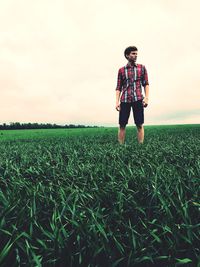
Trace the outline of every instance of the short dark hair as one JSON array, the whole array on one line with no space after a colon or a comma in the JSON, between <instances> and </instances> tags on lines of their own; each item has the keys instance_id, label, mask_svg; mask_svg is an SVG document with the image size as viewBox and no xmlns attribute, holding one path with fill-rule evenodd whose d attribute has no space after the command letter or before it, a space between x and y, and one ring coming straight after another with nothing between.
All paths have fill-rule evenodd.
<instances>
[{"instance_id":1,"label":"short dark hair","mask_svg":"<svg viewBox=\"0 0 200 267\"><path fill-rule=\"evenodd\" d=\"M130 46L126 48L124 52L124 55L127 60L127 56L125 55L129 55L132 51L138 51L137 47L133 46Z\"/></svg>"}]
</instances>

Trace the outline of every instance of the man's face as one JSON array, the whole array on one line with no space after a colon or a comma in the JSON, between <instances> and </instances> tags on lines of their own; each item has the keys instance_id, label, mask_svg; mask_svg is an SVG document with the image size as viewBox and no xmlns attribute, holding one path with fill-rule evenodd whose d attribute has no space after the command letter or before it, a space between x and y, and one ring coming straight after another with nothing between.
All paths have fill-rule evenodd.
<instances>
[{"instance_id":1,"label":"man's face","mask_svg":"<svg viewBox=\"0 0 200 267\"><path fill-rule=\"evenodd\" d=\"M136 62L137 58L137 56L138 52L136 51L131 51L129 55L127 55L127 57L128 61L132 62Z\"/></svg>"}]
</instances>

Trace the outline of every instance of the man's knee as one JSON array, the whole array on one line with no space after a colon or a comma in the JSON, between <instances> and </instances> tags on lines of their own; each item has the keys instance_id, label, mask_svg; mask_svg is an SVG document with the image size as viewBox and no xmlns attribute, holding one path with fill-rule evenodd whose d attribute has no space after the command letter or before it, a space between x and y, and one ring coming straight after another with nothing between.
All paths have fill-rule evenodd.
<instances>
[{"instance_id":1,"label":"man's knee","mask_svg":"<svg viewBox=\"0 0 200 267\"><path fill-rule=\"evenodd\" d=\"M136 124L138 130L142 130L143 126L143 124Z\"/></svg>"},{"instance_id":2,"label":"man's knee","mask_svg":"<svg viewBox=\"0 0 200 267\"><path fill-rule=\"evenodd\" d=\"M121 130L125 130L126 126L127 125L119 125L120 130L123 129Z\"/></svg>"}]
</instances>

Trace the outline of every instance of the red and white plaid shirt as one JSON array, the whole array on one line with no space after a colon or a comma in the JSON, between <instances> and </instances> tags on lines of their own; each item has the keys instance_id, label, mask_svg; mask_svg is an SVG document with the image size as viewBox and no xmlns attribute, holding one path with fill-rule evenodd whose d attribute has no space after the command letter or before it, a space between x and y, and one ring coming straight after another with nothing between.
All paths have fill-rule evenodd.
<instances>
[{"instance_id":1,"label":"red and white plaid shirt","mask_svg":"<svg viewBox=\"0 0 200 267\"><path fill-rule=\"evenodd\" d=\"M116 90L118 90L121 92L121 96L120 101L123 102L128 102L128 103L136 101L141 100L144 98L142 94L142 86L144 87L149 84L147 71L144 65L140 64L135 64L133 67L129 62L127 65L119 69L118 74L117 85Z\"/></svg>"}]
</instances>

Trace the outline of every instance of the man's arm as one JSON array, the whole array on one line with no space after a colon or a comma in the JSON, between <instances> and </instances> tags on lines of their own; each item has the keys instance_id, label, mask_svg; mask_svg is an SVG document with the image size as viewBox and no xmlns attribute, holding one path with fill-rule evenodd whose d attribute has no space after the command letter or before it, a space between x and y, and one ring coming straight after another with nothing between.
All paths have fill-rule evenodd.
<instances>
[{"instance_id":1,"label":"man's arm","mask_svg":"<svg viewBox=\"0 0 200 267\"><path fill-rule=\"evenodd\" d=\"M120 97L122 85L122 77L120 69L119 68L117 80L116 95L116 110L119 111L120 109Z\"/></svg>"},{"instance_id":2,"label":"man's arm","mask_svg":"<svg viewBox=\"0 0 200 267\"><path fill-rule=\"evenodd\" d=\"M145 96L143 100L144 107L147 107L148 103L149 95L149 85L147 85L149 84L145 85L144 90L145 92Z\"/></svg>"},{"instance_id":3,"label":"man's arm","mask_svg":"<svg viewBox=\"0 0 200 267\"><path fill-rule=\"evenodd\" d=\"M116 90L116 110L119 111L120 109L120 95L121 91L120 90Z\"/></svg>"},{"instance_id":4,"label":"man's arm","mask_svg":"<svg viewBox=\"0 0 200 267\"><path fill-rule=\"evenodd\" d=\"M145 96L143 100L143 103L144 107L147 107L148 103L149 95L149 87L148 76L147 71L145 65L144 67L144 72L142 81L143 87L144 85Z\"/></svg>"},{"instance_id":5,"label":"man's arm","mask_svg":"<svg viewBox=\"0 0 200 267\"><path fill-rule=\"evenodd\" d=\"M149 96L149 85L146 85L144 88L145 94L145 98L147 98L148 100Z\"/></svg>"}]
</instances>

